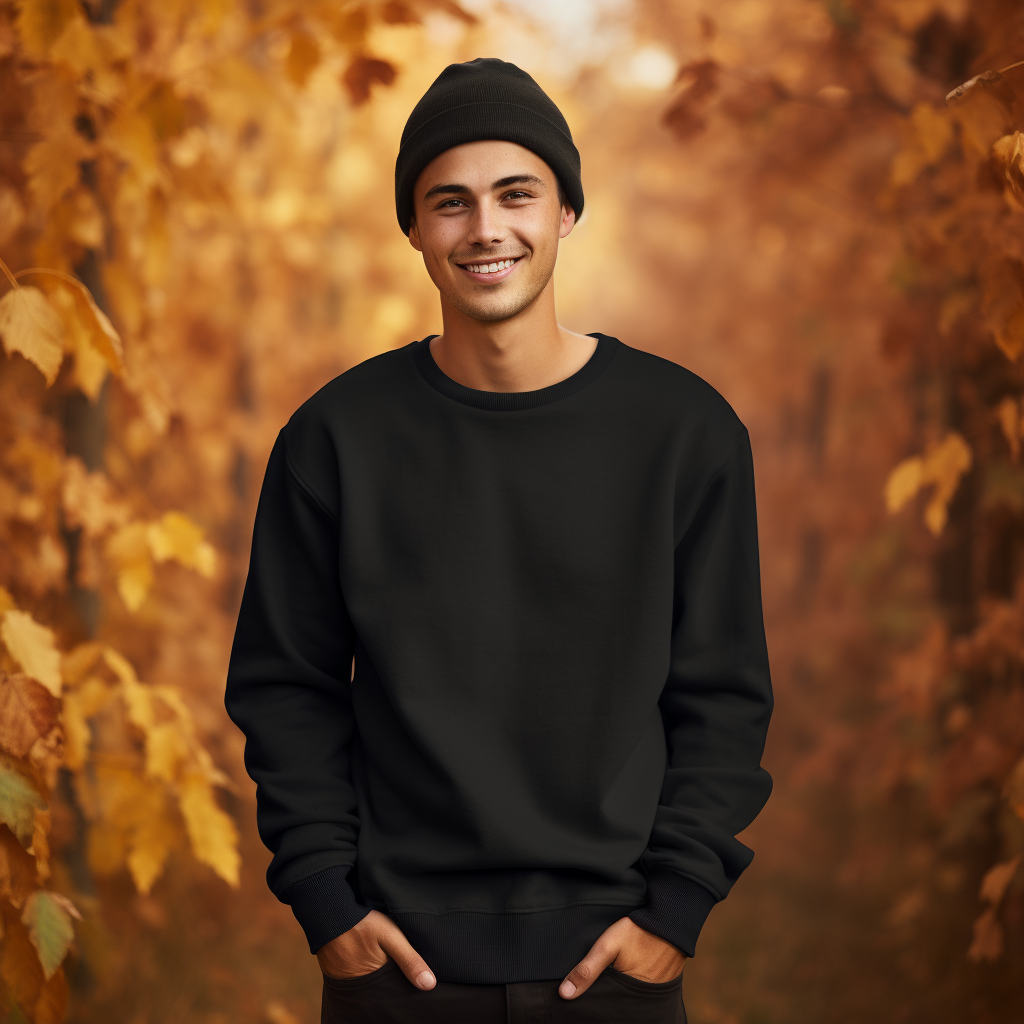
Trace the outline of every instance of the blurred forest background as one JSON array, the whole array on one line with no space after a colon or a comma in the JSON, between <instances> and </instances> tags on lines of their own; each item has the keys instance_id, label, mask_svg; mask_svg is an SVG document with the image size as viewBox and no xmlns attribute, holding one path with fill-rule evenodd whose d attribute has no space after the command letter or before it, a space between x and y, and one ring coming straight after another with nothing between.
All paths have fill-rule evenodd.
<instances>
[{"instance_id":1,"label":"blurred forest background","mask_svg":"<svg viewBox=\"0 0 1024 1024\"><path fill-rule=\"evenodd\" d=\"M765 608L778 704L765 758L777 789L746 838L757 857L728 900L714 911L686 972L684 992L693 1024L1015 1023L1024 1019L1024 516L1024 65L1024 5L1006 0L570 0L557 3L432 0L0 0L0 679L0 1016L13 1023L312 1024L319 1012L319 972L289 911L268 894L240 737L222 710L223 682L262 473L276 432L305 397L352 364L440 329L435 291L394 218L392 169L402 126L415 101L446 64L487 54L515 61L535 76L565 111L582 155L587 212L563 245L557 273L560 321L577 332L600 330L684 364L718 387L750 428L756 460Z\"/></svg>"}]
</instances>

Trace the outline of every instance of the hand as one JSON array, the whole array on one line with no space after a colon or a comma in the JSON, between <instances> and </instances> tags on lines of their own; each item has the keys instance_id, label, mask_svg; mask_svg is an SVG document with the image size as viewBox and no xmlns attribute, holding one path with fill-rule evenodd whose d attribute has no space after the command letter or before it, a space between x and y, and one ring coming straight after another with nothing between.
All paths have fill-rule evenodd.
<instances>
[{"instance_id":1,"label":"hand","mask_svg":"<svg viewBox=\"0 0 1024 1024\"><path fill-rule=\"evenodd\" d=\"M320 948L316 953L322 972L327 976L338 979L349 979L367 974L383 966L389 957L394 960L405 975L418 989L431 990L437 981L425 962L412 947L401 930L388 916L375 910L371 910L360 922Z\"/></svg>"},{"instance_id":2,"label":"hand","mask_svg":"<svg viewBox=\"0 0 1024 1024\"><path fill-rule=\"evenodd\" d=\"M576 998L585 991L609 964L618 970L641 980L655 983L673 980L681 973L686 957L677 947L641 928L625 916L607 928L598 938L586 956L569 974L559 988L559 994L566 999Z\"/></svg>"}]
</instances>

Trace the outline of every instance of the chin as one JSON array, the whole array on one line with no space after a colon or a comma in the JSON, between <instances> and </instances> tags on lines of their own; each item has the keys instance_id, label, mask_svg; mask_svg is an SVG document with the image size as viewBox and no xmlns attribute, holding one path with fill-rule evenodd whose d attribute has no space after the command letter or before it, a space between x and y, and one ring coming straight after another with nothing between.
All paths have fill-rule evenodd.
<instances>
[{"instance_id":1,"label":"chin","mask_svg":"<svg viewBox=\"0 0 1024 1024\"><path fill-rule=\"evenodd\" d=\"M536 296L516 294L505 296L495 296L486 301L482 301L477 297L472 298L462 295L450 295L449 300L461 313L478 321L491 322L509 319L530 305Z\"/></svg>"}]
</instances>

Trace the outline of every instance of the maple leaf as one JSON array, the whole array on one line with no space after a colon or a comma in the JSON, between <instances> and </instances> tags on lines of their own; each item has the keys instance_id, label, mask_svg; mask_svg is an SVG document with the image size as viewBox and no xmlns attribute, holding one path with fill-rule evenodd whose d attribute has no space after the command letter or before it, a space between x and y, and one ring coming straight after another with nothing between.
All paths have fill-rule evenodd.
<instances>
[{"instance_id":1,"label":"maple leaf","mask_svg":"<svg viewBox=\"0 0 1024 1024\"><path fill-rule=\"evenodd\" d=\"M53 631L35 621L28 613L16 609L5 612L0 623L0 638L11 655L28 675L37 680L56 697L60 696L62 683L60 671L61 657L57 648Z\"/></svg>"},{"instance_id":2,"label":"maple leaf","mask_svg":"<svg viewBox=\"0 0 1024 1024\"><path fill-rule=\"evenodd\" d=\"M72 918L81 919L81 915L70 900L60 894L45 890L38 890L28 897L23 907L21 918L28 930L30 939L37 952L46 979L50 978L61 964L74 937Z\"/></svg>"},{"instance_id":3,"label":"maple leaf","mask_svg":"<svg viewBox=\"0 0 1024 1024\"><path fill-rule=\"evenodd\" d=\"M8 291L0 300L0 337L8 354L19 352L42 372L49 387L56 378L64 357L63 325L59 315L41 290L31 286L21 286Z\"/></svg>"},{"instance_id":4,"label":"maple leaf","mask_svg":"<svg viewBox=\"0 0 1024 1024\"><path fill-rule=\"evenodd\" d=\"M31 845L35 824L35 810L45 808L45 802L32 783L21 773L8 764L5 759L0 759L0 822L7 825L26 849Z\"/></svg>"},{"instance_id":5,"label":"maple leaf","mask_svg":"<svg viewBox=\"0 0 1024 1024\"><path fill-rule=\"evenodd\" d=\"M17 757L23 757L28 754L36 740L49 733L58 722L61 704L48 690L35 680L24 674L9 675L0 671L0 746Z\"/></svg>"}]
</instances>

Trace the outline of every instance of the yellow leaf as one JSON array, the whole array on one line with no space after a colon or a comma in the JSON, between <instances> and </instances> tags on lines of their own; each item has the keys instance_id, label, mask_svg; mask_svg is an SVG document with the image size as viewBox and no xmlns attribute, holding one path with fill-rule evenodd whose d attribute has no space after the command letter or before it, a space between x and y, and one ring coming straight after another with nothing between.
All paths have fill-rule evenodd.
<instances>
[{"instance_id":1,"label":"yellow leaf","mask_svg":"<svg viewBox=\"0 0 1024 1024\"><path fill-rule=\"evenodd\" d=\"M62 722L64 741L64 764L73 771L77 771L84 765L91 739L91 730L82 709L82 701L79 692L66 693L63 701Z\"/></svg>"},{"instance_id":2,"label":"yellow leaf","mask_svg":"<svg viewBox=\"0 0 1024 1024\"><path fill-rule=\"evenodd\" d=\"M153 556L158 562L173 559L207 577L212 576L215 565L215 551L209 543L204 541L202 529L182 513L172 511L166 513L158 520L150 524L147 536Z\"/></svg>"},{"instance_id":3,"label":"yellow leaf","mask_svg":"<svg viewBox=\"0 0 1024 1024\"><path fill-rule=\"evenodd\" d=\"M98 306L89 290L81 281L69 276L58 277L47 275L39 275L45 279L43 286L66 319L73 319L83 338L106 363L114 373L120 375L123 369L123 346L120 336L107 316Z\"/></svg>"},{"instance_id":4,"label":"yellow leaf","mask_svg":"<svg viewBox=\"0 0 1024 1024\"><path fill-rule=\"evenodd\" d=\"M238 835L233 820L216 803L212 787L204 775L190 772L182 781L179 791L179 803L195 856L199 861L208 865L232 887L238 887L240 859L237 849Z\"/></svg>"},{"instance_id":5,"label":"yellow leaf","mask_svg":"<svg viewBox=\"0 0 1024 1024\"><path fill-rule=\"evenodd\" d=\"M133 667L120 653L109 647L104 651L104 659L107 664L118 677L122 685L121 695L125 703L129 721L147 734L154 724L155 717L153 696L148 688L139 683Z\"/></svg>"},{"instance_id":6,"label":"yellow leaf","mask_svg":"<svg viewBox=\"0 0 1024 1024\"><path fill-rule=\"evenodd\" d=\"M13 658L19 663L25 673L40 682L56 697L61 695L60 654L55 645L54 632L38 623L27 612L12 610L4 614L0 628L0 638Z\"/></svg>"},{"instance_id":7,"label":"yellow leaf","mask_svg":"<svg viewBox=\"0 0 1024 1024\"><path fill-rule=\"evenodd\" d=\"M163 870L169 853L178 840L179 831L164 813L150 813L141 818L131 840L131 848L127 858L127 864L137 890L146 895Z\"/></svg>"},{"instance_id":8,"label":"yellow leaf","mask_svg":"<svg viewBox=\"0 0 1024 1024\"><path fill-rule=\"evenodd\" d=\"M971 449L959 433L951 432L939 443L929 447L925 454L923 475L927 481L935 483L935 492L925 511L925 521L930 531L936 536L942 532L948 517L948 506L958 488L961 477L972 465Z\"/></svg>"},{"instance_id":9,"label":"yellow leaf","mask_svg":"<svg viewBox=\"0 0 1024 1024\"><path fill-rule=\"evenodd\" d=\"M93 29L80 13L75 17L69 20L50 50L50 59L55 62L68 64L78 75L83 75L100 67L103 63L102 51Z\"/></svg>"},{"instance_id":10,"label":"yellow leaf","mask_svg":"<svg viewBox=\"0 0 1024 1024\"><path fill-rule=\"evenodd\" d=\"M75 685L82 681L103 653L104 645L96 641L89 641L77 645L70 651L63 655L61 671L66 685ZM0 612L6 609L0 608Z\"/></svg>"},{"instance_id":11,"label":"yellow leaf","mask_svg":"<svg viewBox=\"0 0 1024 1024\"><path fill-rule=\"evenodd\" d=\"M19 352L35 365L43 373L48 386L54 382L63 360L64 351L62 322L58 314L41 290L30 286L10 289L0 300L0 336L8 353Z\"/></svg>"},{"instance_id":12,"label":"yellow leaf","mask_svg":"<svg viewBox=\"0 0 1024 1024\"><path fill-rule=\"evenodd\" d=\"M923 457L917 456L904 460L891 471L885 486L886 503L890 513L896 512L917 494L920 489L930 484L934 485L934 491L925 511L925 522L931 532L937 536L944 529L948 515L948 506L956 491L962 476L972 465L972 451L961 435L955 431L949 433L941 442L930 445Z\"/></svg>"},{"instance_id":13,"label":"yellow leaf","mask_svg":"<svg viewBox=\"0 0 1024 1024\"><path fill-rule=\"evenodd\" d=\"M141 522L134 522L123 526L109 537L106 546L106 553L116 568L118 593L129 611L138 611L152 586L154 578L152 559L147 538L147 525Z\"/></svg>"},{"instance_id":14,"label":"yellow leaf","mask_svg":"<svg viewBox=\"0 0 1024 1024\"><path fill-rule=\"evenodd\" d=\"M923 461L918 455L904 460L895 467L890 473L885 486L885 496L887 508L890 513L894 513L898 511L917 494L923 484Z\"/></svg>"},{"instance_id":15,"label":"yellow leaf","mask_svg":"<svg viewBox=\"0 0 1024 1024\"><path fill-rule=\"evenodd\" d=\"M189 754L189 745L177 722L172 721L154 725L146 734L146 770L149 775L172 783L176 779L181 764Z\"/></svg>"},{"instance_id":16,"label":"yellow leaf","mask_svg":"<svg viewBox=\"0 0 1024 1024\"><path fill-rule=\"evenodd\" d=\"M77 0L22 0L17 20L18 35L25 52L31 56L44 58L48 56L50 47L60 37L66 26L71 20L80 15L81 9Z\"/></svg>"}]
</instances>

